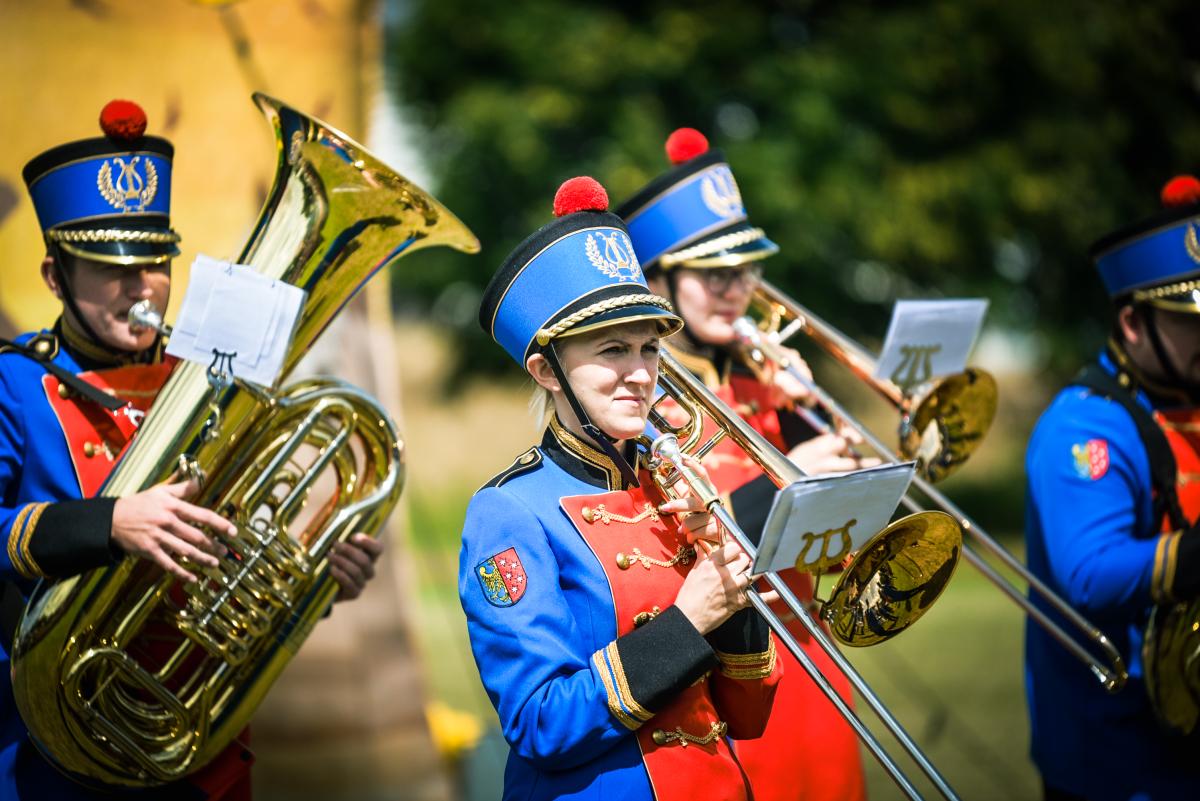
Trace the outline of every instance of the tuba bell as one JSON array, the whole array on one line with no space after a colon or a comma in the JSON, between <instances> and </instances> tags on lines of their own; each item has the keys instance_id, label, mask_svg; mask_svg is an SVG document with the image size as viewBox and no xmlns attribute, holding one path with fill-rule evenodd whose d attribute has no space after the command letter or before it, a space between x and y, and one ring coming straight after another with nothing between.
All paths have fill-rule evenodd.
<instances>
[{"instance_id":1,"label":"tuba bell","mask_svg":"<svg viewBox=\"0 0 1200 801\"><path fill-rule=\"evenodd\" d=\"M130 495L169 478L180 469L203 480L195 502L231 519L238 533L221 541L228 551L216 569L191 567L201 581L185 587L147 561L131 558L72 578L38 584L17 630L13 651L13 687L17 705L35 743L54 764L83 781L133 787L169 783L202 767L232 742L336 595L326 558L333 545L358 531L376 534L400 496L403 476L402 442L386 412L368 394L341 382L318 378L268 392L241 382L214 384L203 365L182 362L176 367L99 495L107 497ZM308 293L280 374L286 376L342 307L379 269L421 247L446 246L472 254L480 248L475 236L432 196L394 172L342 132L260 93L253 98L275 130L278 160L274 183L251 236L237 260L265 276L300 287Z\"/></svg>"}]
</instances>

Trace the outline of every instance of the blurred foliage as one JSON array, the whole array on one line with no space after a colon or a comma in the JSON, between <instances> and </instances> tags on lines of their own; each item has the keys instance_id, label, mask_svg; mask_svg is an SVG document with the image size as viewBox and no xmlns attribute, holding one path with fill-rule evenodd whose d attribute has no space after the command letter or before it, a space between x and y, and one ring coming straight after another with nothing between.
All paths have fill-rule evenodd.
<instances>
[{"instance_id":1,"label":"blurred foliage","mask_svg":"<svg viewBox=\"0 0 1200 801\"><path fill-rule=\"evenodd\" d=\"M461 330L460 351L474 372L506 364L502 350L485 343L475 321L479 292L502 259L520 240L549 220L552 195L562 179L588 173L605 183L615 206L668 166L661 146L671 129L695 126L727 153L752 216L783 249L767 266L773 279L852 334L882 337L891 301L899 297L981 295L991 299L990 323L1011 330L1035 330L1033 366L1060 377L1100 344L1107 328L1108 305L1085 255L1096 237L1156 210L1158 189L1169 175L1200 168L1200 11L1196 0L920 0L884 2L817 0L575 3L559 0L495 3L466 0L410 0L389 8L388 77L431 162L437 196L469 224L485 244L479 258L431 250L418 270L394 271L398 307L429 313Z\"/></svg>"}]
</instances>

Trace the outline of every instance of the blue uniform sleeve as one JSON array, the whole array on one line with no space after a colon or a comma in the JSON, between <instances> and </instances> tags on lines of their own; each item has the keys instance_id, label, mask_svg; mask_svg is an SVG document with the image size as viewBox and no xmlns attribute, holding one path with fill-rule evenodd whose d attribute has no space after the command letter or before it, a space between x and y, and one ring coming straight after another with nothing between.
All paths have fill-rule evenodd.
<instances>
[{"instance_id":1,"label":"blue uniform sleeve","mask_svg":"<svg viewBox=\"0 0 1200 801\"><path fill-rule=\"evenodd\" d=\"M545 770L567 769L593 760L631 733L629 724L610 712L605 684L611 674L601 671L605 660L588 651L584 637L561 592L558 563L540 521L520 501L501 489L487 488L475 495L467 510L460 563L459 590L475 660L487 692L498 713L503 734L515 753ZM527 580L517 600L489 593L479 573L480 566L512 548Z\"/></svg>"},{"instance_id":2,"label":"blue uniform sleeve","mask_svg":"<svg viewBox=\"0 0 1200 801\"><path fill-rule=\"evenodd\" d=\"M7 370L0 364L0 531L4 536L7 546L0 555L0 580L10 581L31 576L21 569L20 536L29 516L33 514L35 504L17 504L16 499L16 490L20 480L21 458L25 445L25 433L20 415L20 407L18 399L12 391Z\"/></svg>"},{"instance_id":3,"label":"blue uniform sleeve","mask_svg":"<svg viewBox=\"0 0 1200 801\"><path fill-rule=\"evenodd\" d=\"M1086 615L1136 610L1150 604L1156 581L1162 583L1168 535L1157 535L1158 522L1150 520L1150 480L1147 456L1132 420L1119 405L1072 387L1063 393L1039 421L1027 452L1028 513L1041 534L1048 569L1069 602Z\"/></svg>"},{"instance_id":4,"label":"blue uniform sleeve","mask_svg":"<svg viewBox=\"0 0 1200 801\"><path fill-rule=\"evenodd\" d=\"M21 411L21 398L14 389L14 375L0 362L0 532L6 545L0 553L0 580L34 579L46 576L68 576L112 562L116 558L109 543L114 499L69 500L58 498L47 498L24 502L17 499L24 461L31 445ZM44 436L57 436L59 432L49 432Z\"/></svg>"}]
</instances>

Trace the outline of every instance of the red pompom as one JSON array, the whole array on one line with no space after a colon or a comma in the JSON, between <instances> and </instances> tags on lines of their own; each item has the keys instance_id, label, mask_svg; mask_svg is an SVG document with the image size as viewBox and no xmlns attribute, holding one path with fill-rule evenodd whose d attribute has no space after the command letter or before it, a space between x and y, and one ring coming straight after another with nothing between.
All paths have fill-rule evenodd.
<instances>
[{"instance_id":1,"label":"red pompom","mask_svg":"<svg viewBox=\"0 0 1200 801\"><path fill-rule=\"evenodd\" d=\"M554 216L559 217L581 211L607 211L609 203L607 193L603 186L592 177L580 176L565 181L556 192L553 207Z\"/></svg>"},{"instance_id":2,"label":"red pompom","mask_svg":"<svg viewBox=\"0 0 1200 801\"><path fill-rule=\"evenodd\" d=\"M113 139L130 141L138 139L144 134L147 124L147 119L144 110L137 104L131 101L123 100L111 100L102 110L100 116L100 126L105 134Z\"/></svg>"},{"instance_id":3,"label":"red pompom","mask_svg":"<svg viewBox=\"0 0 1200 801\"><path fill-rule=\"evenodd\" d=\"M709 147L708 139L696 129L686 127L675 130L668 138L665 145L666 154L671 163L677 165L690 160L706 152Z\"/></svg>"},{"instance_id":4,"label":"red pompom","mask_svg":"<svg viewBox=\"0 0 1200 801\"><path fill-rule=\"evenodd\" d=\"M1192 205L1200 202L1200 180L1190 175L1181 175L1173 178L1162 188L1161 199L1164 206L1170 208Z\"/></svg>"}]
</instances>

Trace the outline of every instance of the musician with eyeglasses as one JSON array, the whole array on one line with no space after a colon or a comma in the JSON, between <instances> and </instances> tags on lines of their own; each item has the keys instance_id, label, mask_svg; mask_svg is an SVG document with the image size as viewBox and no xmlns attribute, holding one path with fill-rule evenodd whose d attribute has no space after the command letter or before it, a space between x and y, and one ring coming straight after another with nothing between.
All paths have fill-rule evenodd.
<instances>
[{"instance_id":1,"label":"musician with eyeglasses","mask_svg":"<svg viewBox=\"0 0 1200 801\"><path fill-rule=\"evenodd\" d=\"M1100 239L1090 254L1115 308L1111 337L1098 358L1057 395L1035 427L1027 451L1026 534L1030 569L1110 636L1129 666L1129 684L1118 694L1108 695L1036 624L1026 629L1026 688L1032 732L1031 754L1042 777L1047 801L1192 800L1200 793L1200 736L1195 729L1200 707L1200 633L1200 437L1200 181L1187 176L1171 180L1162 191L1163 211Z\"/></svg>"},{"instance_id":2,"label":"musician with eyeglasses","mask_svg":"<svg viewBox=\"0 0 1200 801\"><path fill-rule=\"evenodd\" d=\"M787 371L755 363L738 343L733 323L747 314L762 274L762 261L779 250L748 218L737 183L721 151L710 149L706 138L696 129L680 128L666 142L667 157L675 167L657 177L616 210L625 223L652 290L671 299L685 326L667 345L672 354L760 433L808 474L848 471L879 464L878 458L861 458L852 450L862 437L850 428L821 433L808 424L797 408L814 402L807 388ZM756 800L854 801L866 795L856 735L833 705L803 673L789 652L781 656L793 678L780 687L764 736L736 743L738 754L750 778ZM703 460L718 490L729 495L736 519L754 537L764 525L776 488L747 455L727 439ZM776 609L812 658L846 701L851 702L850 684L782 603ZM811 600L814 588L809 575L790 570L782 573L799 599ZM798 353L788 351L797 369L808 371Z\"/></svg>"},{"instance_id":3,"label":"musician with eyeglasses","mask_svg":"<svg viewBox=\"0 0 1200 801\"><path fill-rule=\"evenodd\" d=\"M643 436L656 386L660 341L682 325L666 300L648 291L623 223L607 210L607 194L593 179L576 177L559 188L554 204L557 219L533 233L506 259L483 294L480 325L530 376L547 402L550 419L540 445L530 448L474 495L466 512L458 586L475 660L510 749L502 798L691 801L701 798L751 799L730 739L761 734L782 669L766 622L748 606L749 559L735 544L714 542L718 525L680 483L679 498L666 497L649 474Z\"/></svg>"},{"instance_id":4,"label":"musician with eyeglasses","mask_svg":"<svg viewBox=\"0 0 1200 801\"><path fill-rule=\"evenodd\" d=\"M8 541L0 566L4 594L0 609L0 684L0 799L88 799L113 797L110 790L88 789L58 771L30 741L14 703L9 666L14 631L36 579L69 577L132 556L151 561L184 582L196 581L196 568L215 566L225 552L216 535L233 532L232 522L187 500L199 489L193 480L176 480L121 498L95 498L175 364L157 331L130 325L128 310L141 299L165 310L171 287L171 259L178 255L179 236L171 227L169 212L173 147L167 140L145 134L146 117L139 105L113 100L100 113L103 136L59 145L31 159L23 173L48 248L40 271L47 286L62 303L62 313L52 327L0 342L0 528ZM249 798L251 753L236 741L215 761L185 781L154 790L119 790L123 798ZM365 535L358 535L329 558L343 598L357 597L372 574L382 545Z\"/></svg>"}]
</instances>

